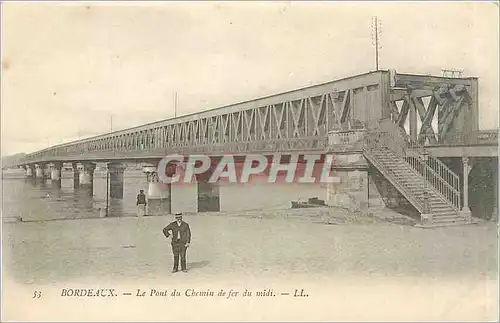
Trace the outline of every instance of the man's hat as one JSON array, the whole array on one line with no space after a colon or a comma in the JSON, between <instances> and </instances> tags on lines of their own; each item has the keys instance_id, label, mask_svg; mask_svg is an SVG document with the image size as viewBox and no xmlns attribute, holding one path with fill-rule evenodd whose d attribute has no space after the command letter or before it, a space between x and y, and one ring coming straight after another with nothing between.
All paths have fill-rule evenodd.
<instances>
[{"instance_id":1,"label":"man's hat","mask_svg":"<svg viewBox=\"0 0 500 323\"><path fill-rule=\"evenodd\" d=\"M177 218L182 218L182 213L175 213L174 217Z\"/></svg>"}]
</instances>

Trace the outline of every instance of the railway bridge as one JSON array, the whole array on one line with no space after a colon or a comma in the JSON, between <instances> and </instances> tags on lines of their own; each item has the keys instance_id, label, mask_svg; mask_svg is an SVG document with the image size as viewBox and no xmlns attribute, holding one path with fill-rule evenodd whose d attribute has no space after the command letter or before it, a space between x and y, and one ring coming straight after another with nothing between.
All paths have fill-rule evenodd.
<instances>
[{"instance_id":1,"label":"railway bridge","mask_svg":"<svg viewBox=\"0 0 500 323\"><path fill-rule=\"evenodd\" d=\"M123 174L127 163L143 163L150 205L157 204L162 212L195 212L229 210L238 202L239 207L260 205L265 206L268 200L291 200L286 183L267 187L264 183L234 187L230 185L209 183L201 176L196 184L168 185L158 182L157 165L161 158L170 154L203 154L215 159L227 154L238 156L253 154L299 156L312 153L335 156L335 172L341 179L340 183L289 184L307 194L324 197L329 206L366 209L375 198L383 202L386 206L417 215L422 226L430 226L471 223L475 216L487 217L497 212L497 182L498 130L479 130L478 78L455 78L397 73L393 70L381 70L210 110L156 122L50 147L27 155L16 164L25 169L27 177L44 178L48 173L55 184L61 181L61 169L65 163L73 165L75 190L86 186L92 195L93 175L97 163L105 163L110 175L111 198L123 198ZM481 209L487 195L489 207ZM253 201L246 202L250 193ZM484 197L480 204L478 196Z\"/></svg>"}]
</instances>

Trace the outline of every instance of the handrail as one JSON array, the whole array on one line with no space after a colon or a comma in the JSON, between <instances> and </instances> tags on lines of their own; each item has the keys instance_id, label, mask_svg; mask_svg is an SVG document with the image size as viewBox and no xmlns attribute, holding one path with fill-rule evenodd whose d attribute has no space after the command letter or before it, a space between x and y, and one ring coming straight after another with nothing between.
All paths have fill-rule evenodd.
<instances>
[{"instance_id":1,"label":"handrail","mask_svg":"<svg viewBox=\"0 0 500 323\"><path fill-rule=\"evenodd\" d=\"M409 148L417 148L425 146L449 146L490 145L498 145L498 130L476 130L474 131L460 132L446 133L418 134L417 138L409 143Z\"/></svg>"},{"instance_id":2,"label":"handrail","mask_svg":"<svg viewBox=\"0 0 500 323\"><path fill-rule=\"evenodd\" d=\"M382 146L391 150L398 156L402 158L419 174L424 177L425 181L431 185L456 211L460 210L461 205L460 196L460 181L458 176L440 160L429 155L425 149L425 147L417 142L412 142L408 137L392 120L386 119L379 122L379 127L384 135L377 135L371 134L366 137L377 137ZM422 158L406 156L406 150L409 145L414 148L417 148L422 154L427 156L427 161L424 161Z\"/></svg>"},{"instance_id":3,"label":"handrail","mask_svg":"<svg viewBox=\"0 0 500 323\"><path fill-rule=\"evenodd\" d=\"M416 141L410 141L410 146L417 149L422 154L427 156L427 163L420 157L412 157L406 156L405 159L419 174L425 177L432 185L451 205L456 211L459 211L461 207L460 192L460 181L459 176L452 171L449 167L440 160L429 155L423 144ZM426 171L422 170L425 165ZM420 166L416 167L418 163Z\"/></svg>"},{"instance_id":4,"label":"handrail","mask_svg":"<svg viewBox=\"0 0 500 323\"><path fill-rule=\"evenodd\" d=\"M437 159L430 157L426 163L421 156L417 157L405 157L405 161L418 173L425 178L426 181L431 184L434 189L446 200L455 211L459 211L460 207L460 199L459 180L457 175L453 173L441 172L442 170L437 170L430 166L429 163L434 163Z\"/></svg>"},{"instance_id":5,"label":"handrail","mask_svg":"<svg viewBox=\"0 0 500 323\"><path fill-rule=\"evenodd\" d=\"M382 147L388 148L400 157L404 157L407 147L407 141L402 134L401 129L390 120L387 119L379 121L379 131L374 131L368 132L366 137L376 137L382 145Z\"/></svg>"},{"instance_id":6,"label":"handrail","mask_svg":"<svg viewBox=\"0 0 500 323\"><path fill-rule=\"evenodd\" d=\"M168 149L169 154L177 153L181 154L186 153L205 153L212 154L217 153L221 154L234 152L234 153L263 151L267 152L285 149L288 151L303 151L305 148L324 151L328 147L327 136L309 136L311 137L288 138L269 140L250 140L234 142L230 142L216 145L207 143L183 147L181 146ZM19 163L26 164L51 162L58 161L69 162L75 160L104 160L118 156L125 158L141 158L155 156L160 158L164 157L167 152L167 148L153 148L139 149L141 148L127 149L124 147L116 149L108 149L104 151L82 151L74 153L61 152L42 157L37 157L25 158Z\"/></svg>"},{"instance_id":7,"label":"handrail","mask_svg":"<svg viewBox=\"0 0 500 323\"><path fill-rule=\"evenodd\" d=\"M395 187L399 188L400 192L420 211L424 213L424 206L425 204L424 197L417 194L409 187L398 181L393 169L386 167L377 160L372 154L373 150L387 149L393 153L399 156L401 148L394 144L394 141L388 133L374 132L368 132L364 139L364 145L365 155L373 160L370 161L377 164L379 169L382 168L386 172L385 176L389 175L393 178L387 177L387 178Z\"/></svg>"},{"instance_id":8,"label":"handrail","mask_svg":"<svg viewBox=\"0 0 500 323\"><path fill-rule=\"evenodd\" d=\"M332 131L328 132L328 144L329 148L328 152L334 152L334 153L350 151L361 151L362 149L363 140L365 129L349 129L351 130L346 130Z\"/></svg>"}]
</instances>

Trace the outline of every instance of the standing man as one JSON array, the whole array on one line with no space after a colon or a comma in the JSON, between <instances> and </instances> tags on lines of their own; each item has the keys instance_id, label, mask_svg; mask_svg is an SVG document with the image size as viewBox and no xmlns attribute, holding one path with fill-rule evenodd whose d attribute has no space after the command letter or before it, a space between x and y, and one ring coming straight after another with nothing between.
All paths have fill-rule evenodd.
<instances>
[{"instance_id":1,"label":"standing man","mask_svg":"<svg viewBox=\"0 0 500 323\"><path fill-rule=\"evenodd\" d=\"M190 244L191 238L191 233L190 228L188 224L182 220L182 213L176 213L175 216L176 221L172 222L163 229L164 235L168 238L170 235L169 231L173 232L172 233L172 240L171 242L174 259L173 273L178 272L179 256L181 261L181 268L183 272L187 272L186 263L186 251Z\"/></svg>"},{"instance_id":2,"label":"standing man","mask_svg":"<svg viewBox=\"0 0 500 323\"><path fill-rule=\"evenodd\" d=\"M146 214L146 207L147 203L146 201L146 197L144 193L144 190L140 190L140 192L137 196L137 203L136 201L137 209L137 215L138 217L147 215Z\"/></svg>"}]
</instances>

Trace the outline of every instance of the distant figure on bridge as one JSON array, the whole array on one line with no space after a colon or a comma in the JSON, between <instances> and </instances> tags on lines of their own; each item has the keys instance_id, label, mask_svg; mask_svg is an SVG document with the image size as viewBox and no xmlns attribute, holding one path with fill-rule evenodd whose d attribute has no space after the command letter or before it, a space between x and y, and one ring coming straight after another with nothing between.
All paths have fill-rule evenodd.
<instances>
[{"instance_id":1,"label":"distant figure on bridge","mask_svg":"<svg viewBox=\"0 0 500 323\"><path fill-rule=\"evenodd\" d=\"M171 241L172 251L174 258L174 263L172 272L174 273L178 272L179 260L180 256L181 268L183 272L187 272L186 261L186 253L187 249L190 245L191 237L191 233L190 228L188 224L182 220L182 213L176 213L175 216L176 221L172 222L163 229L163 232L166 238L169 238L170 234L169 232L172 231L172 239Z\"/></svg>"},{"instance_id":2,"label":"distant figure on bridge","mask_svg":"<svg viewBox=\"0 0 500 323\"><path fill-rule=\"evenodd\" d=\"M144 190L140 190L140 192L137 196L137 203L136 201L137 209L137 215L138 217L145 216L146 214L146 205L147 207L146 197L144 193Z\"/></svg>"}]
</instances>

